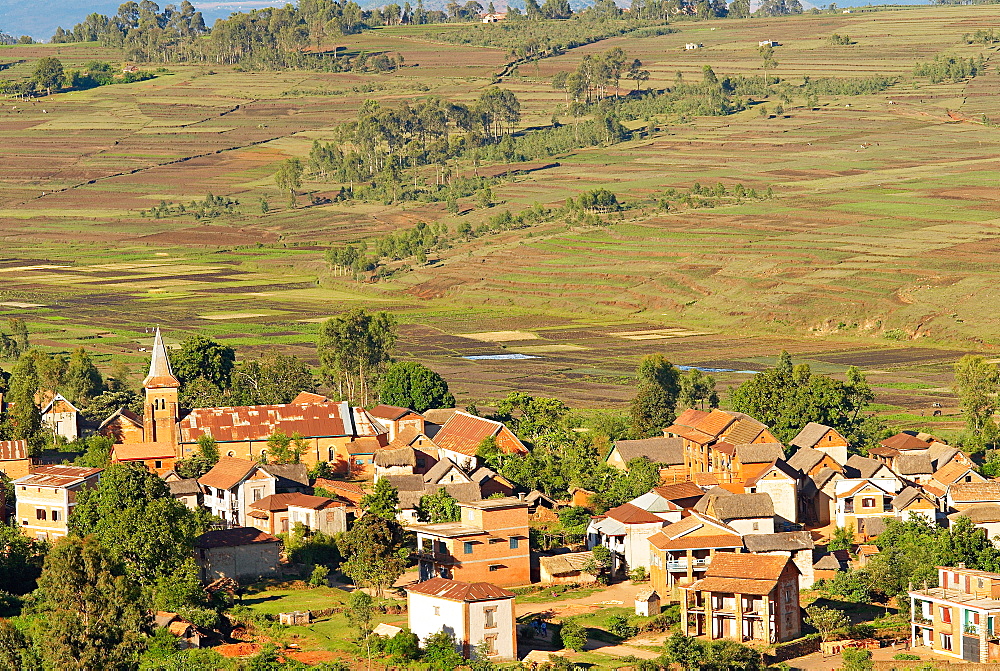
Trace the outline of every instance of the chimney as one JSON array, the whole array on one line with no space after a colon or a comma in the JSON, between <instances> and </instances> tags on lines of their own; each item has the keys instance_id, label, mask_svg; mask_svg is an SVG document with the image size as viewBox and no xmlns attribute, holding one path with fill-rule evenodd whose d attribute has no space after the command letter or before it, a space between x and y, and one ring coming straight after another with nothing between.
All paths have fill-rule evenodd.
<instances>
[{"instance_id":1,"label":"chimney","mask_svg":"<svg viewBox=\"0 0 1000 671\"><path fill-rule=\"evenodd\" d=\"M525 494L523 493L518 493L518 499L523 501L525 498Z\"/></svg>"},{"instance_id":2,"label":"chimney","mask_svg":"<svg viewBox=\"0 0 1000 671\"><path fill-rule=\"evenodd\" d=\"M957 564L957 568L961 569L965 569L966 567L965 563L964 562L960 562Z\"/></svg>"}]
</instances>

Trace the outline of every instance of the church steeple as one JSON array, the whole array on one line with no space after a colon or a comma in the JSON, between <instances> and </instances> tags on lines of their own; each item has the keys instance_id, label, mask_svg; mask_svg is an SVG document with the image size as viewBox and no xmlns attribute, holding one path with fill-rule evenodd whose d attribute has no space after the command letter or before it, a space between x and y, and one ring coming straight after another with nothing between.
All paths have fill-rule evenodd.
<instances>
[{"instance_id":1,"label":"church steeple","mask_svg":"<svg viewBox=\"0 0 1000 671\"><path fill-rule=\"evenodd\" d=\"M169 388L179 388L180 384L179 380L174 376L159 328L156 328L149 371L143 383L144 388L148 389Z\"/></svg>"},{"instance_id":2,"label":"church steeple","mask_svg":"<svg viewBox=\"0 0 1000 671\"><path fill-rule=\"evenodd\" d=\"M152 350L149 372L144 380L145 398L143 417L144 443L164 442L173 444L178 452L179 393L180 382L177 377L173 374L168 356L158 327L157 329Z\"/></svg>"}]
</instances>

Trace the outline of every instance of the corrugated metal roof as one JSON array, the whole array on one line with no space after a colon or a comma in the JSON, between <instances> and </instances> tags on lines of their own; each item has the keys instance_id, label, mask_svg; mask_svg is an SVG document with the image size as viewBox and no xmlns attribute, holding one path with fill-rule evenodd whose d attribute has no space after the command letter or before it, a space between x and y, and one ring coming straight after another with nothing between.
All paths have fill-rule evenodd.
<instances>
[{"instance_id":1,"label":"corrugated metal roof","mask_svg":"<svg viewBox=\"0 0 1000 671\"><path fill-rule=\"evenodd\" d=\"M64 487L75 485L102 472L103 468L91 468L72 466L51 465L38 467L30 474L14 481L18 485Z\"/></svg>"},{"instance_id":2,"label":"corrugated metal roof","mask_svg":"<svg viewBox=\"0 0 1000 671\"><path fill-rule=\"evenodd\" d=\"M195 546L204 549L220 547L235 547L252 544L263 543L280 543L279 539L265 532L252 527L238 527L236 528L206 532L195 539Z\"/></svg>"},{"instance_id":3,"label":"corrugated metal roof","mask_svg":"<svg viewBox=\"0 0 1000 671\"><path fill-rule=\"evenodd\" d=\"M249 476L259 466L254 462L233 457L221 457L215 466L197 480L201 485L213 487L217 489L228 490Z\"/></svg>"},{"instance_id":4,"label":"corrugated metal roof","mask_svg":"<svg viewBox=\"0 0 1000 671\"><path fill-rule=\"evenodd\" d=\"M23 460L28 458L28 448L26 440L9 440L7 441L0 441L0 460L6 461L9 460Z\"/></svg>"},{"instance_id":5,"label":"corrugated metal roof","mask_svg":"<svg viewBox=\"0 0 1000 671\"><path fill-rule=\"evenodd\" d=\"M180 422L181 442L194 442L203 435L210 435L217 441L226 442L265 441L278 430L288 436L296 433L304 437L331 436L357 436L376 435L371 422L367 422L363 431L356 433L350 417L344 415L349 412L347 404L327 403L311 404L290 404L203 408L194 409Z\"/></svg>"},{"instance_id":6,"label":"corrugated metal roof","mask_svg":"<svg viewBox=\"0 0 1000 671\"><path fill-rule=\"evenodd\" d=\"M514 593L489 583L483 582L471 583L452 580L436 577L409 587L407 591L455 601L478 601L514 598Z\"/></svg>"}]
</instances>

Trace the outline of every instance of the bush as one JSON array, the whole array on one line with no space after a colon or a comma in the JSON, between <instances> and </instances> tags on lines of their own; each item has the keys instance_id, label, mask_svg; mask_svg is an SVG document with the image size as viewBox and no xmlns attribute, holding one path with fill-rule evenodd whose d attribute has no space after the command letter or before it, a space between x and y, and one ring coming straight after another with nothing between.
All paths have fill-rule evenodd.
<instances>
[{"instance_id":1,"label":"bush","mask_svg":"<svg viewBox=\"0 0 1000 671\"><path fill-rule=\"evenodd\" d=\"M629 572L630 580L634 583L639 583L647 581L649 577L645 568L645 567L640 566Z\"/></svg>"},{"instance_id":2,"label":"bush","mask_svg":"<svg viewBox=\"0 0 1000 671\"><path fill-rule=\"evenodd\" d=\"M921 659L918 655L916 655L909 653L897 653L893 658L894 660L901 661L917 661Z\"/></svg>"},{"instance_id":3,"label":"bush","mask_svg":"<svg viewBox=\"0 0 1000 671\"><path fill-rule=\"evenodd\" d=\"M562 624L558 633L562 646L577 652L582 651L586 643L588 638L586 629L580 624L573 620L566 620Z\"/></svg>"},{"instance_id":4,"label":"bush","mask_svg":"<svg viewBox=\"0 0 1000 671\"><path fill-rule=\"evenodd\" d=\"M844 671L869 671L873 669L872 654L869 650L854 648L847 648L842 651L842 656L844 663L843 667Z\"/></svg>"},{"instance_id":5,"label":"bush","mask_svg":"<svg viewBox=\"0 0 1000 671\"><path fill-rule=\"evenodd\" d=\"M614 635L622 639L627 639L633 637L638 633L638 629L630 624L628 618L624 615L613 615L608 618L608 627L610 632Z\"/></svg>"},{"instance_id":6,"label":"bush","mask_svg":"<svg viewBox=\"0 0 1000 671\"><path fill-rule=\"evenodd\" d=\"M330 571L329 567L322 565L315 565L312 571L308 583L312 587L328 586L328 576Z\"/></svg>"}]
</instances>

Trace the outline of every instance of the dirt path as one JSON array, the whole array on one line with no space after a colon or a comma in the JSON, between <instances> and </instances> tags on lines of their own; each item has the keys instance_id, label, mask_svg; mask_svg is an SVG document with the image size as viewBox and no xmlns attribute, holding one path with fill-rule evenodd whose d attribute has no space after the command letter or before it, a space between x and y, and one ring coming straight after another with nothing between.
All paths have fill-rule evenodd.
<instances>
[{"instance_id":1,"label":"dirt path","mask_svg":"<svg viewBox=\"0 0 1000 671\"><path fill-rule=\"evenodd\" d=\"M516 609L518 617L535 613L549 613L555 617L565 617L595 610L594 606L615 606L632 607L636 593L644 588L640 585L634 585L628 582L624 582L613 585L587 596L575 599L571 598L557 599L551 601L536 603L516 603Z\"/></svg>"}]
</instances>

